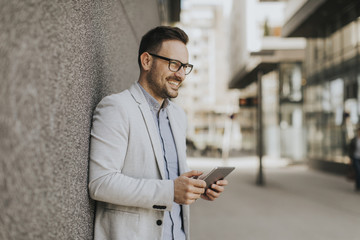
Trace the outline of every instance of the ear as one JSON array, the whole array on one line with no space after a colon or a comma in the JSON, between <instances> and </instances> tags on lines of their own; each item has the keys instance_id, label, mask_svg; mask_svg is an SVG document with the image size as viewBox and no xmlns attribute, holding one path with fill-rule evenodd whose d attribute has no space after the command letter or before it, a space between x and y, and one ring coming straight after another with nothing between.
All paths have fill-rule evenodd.
<instances>
[{"instance_id":1,"label":"ear","mask_svg":"<svg viewBox=\"0 0 360 240\"><path fill-rule=\"evenodd\" d=\"M150 54L146 52L145 52L140 55L140 61L143 69L146 71L150 70L152 65L152 58Z\"/></svg>"}]
</instances>

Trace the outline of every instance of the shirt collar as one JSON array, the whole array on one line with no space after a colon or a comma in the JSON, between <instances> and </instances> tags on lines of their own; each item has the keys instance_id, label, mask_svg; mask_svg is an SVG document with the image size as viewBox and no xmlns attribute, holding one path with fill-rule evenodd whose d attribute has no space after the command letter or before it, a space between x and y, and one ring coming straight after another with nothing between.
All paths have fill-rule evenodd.
<instances>
[{"instance_id":1,"label":"shirt collar","mask_svg":"<svg viewBox=\"0 0 360 240\"><path fill-rule=\"evenodd\" d=\"M150 107L153 111L159 112L160 108L166 108L169 104L169 100L167 98L165 99L164 100L162 107L160 106L159 102L144 89L141 85L142 84L137 83L142 91Z\"/></svg>"}]
</instances>

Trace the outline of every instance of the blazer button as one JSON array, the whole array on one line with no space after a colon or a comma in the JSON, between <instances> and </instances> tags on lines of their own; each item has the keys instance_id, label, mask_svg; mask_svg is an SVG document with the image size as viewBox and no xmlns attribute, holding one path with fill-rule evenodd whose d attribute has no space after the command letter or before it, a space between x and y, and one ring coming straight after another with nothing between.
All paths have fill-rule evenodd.
<instances>
[{"instance_id":1,"label":"blazer button","mask_svg":"<svg viewBox=\"0 0 360 240\"><path fill-rule=\"evenodd\" d=\"M162 220L157 220L156 224L159 226L163 225L162 224Z\"/></svg>"}]
</instances>

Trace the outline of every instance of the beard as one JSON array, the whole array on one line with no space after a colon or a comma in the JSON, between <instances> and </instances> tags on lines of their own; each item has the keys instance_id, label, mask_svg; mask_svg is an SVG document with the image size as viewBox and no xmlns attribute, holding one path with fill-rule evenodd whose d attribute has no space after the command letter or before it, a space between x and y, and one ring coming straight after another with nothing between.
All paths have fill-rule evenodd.
<instances>
[{"instance_id":1,"label":"beard","mask_svg":"<svg viewBox=\"0 0 360 240\"><path fill-rule=\"evenodd\" d=\"M169 80L173 80L177 81L181 83L181 79L178 78L174 76L170 76L166 77L164 81L161 81L160 76L157 75L154 69L155 68L152 68L146 78L147 78L148 85L152 92L158 96L164 99L169 98L176 98L178 95L178 91L172 90L172 91L167 88L167 83Z\"/></svg>"}]
</instances>

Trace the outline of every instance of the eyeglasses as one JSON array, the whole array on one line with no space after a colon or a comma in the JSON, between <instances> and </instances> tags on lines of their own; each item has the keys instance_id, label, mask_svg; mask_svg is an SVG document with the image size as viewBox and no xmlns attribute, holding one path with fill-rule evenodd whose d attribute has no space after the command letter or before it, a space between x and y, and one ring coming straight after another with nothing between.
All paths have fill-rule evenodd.
<instances>
[{"instance_id":1,"label":"eyeglasses","mask_svg":"<svg viewBox=\"0 0 360 240\"><path fill-rule=\"evenodd\" d=\"M178 72L181 68L182 66L185 72L185 75L188 75L192 70L194 65L186 63L185 64L179 61L174 59L170 59L165 57L150 53L148 53L152 56L168 61L169 63L168 67L170 71L174 72Z\"/></svg>"}]
</instances>

